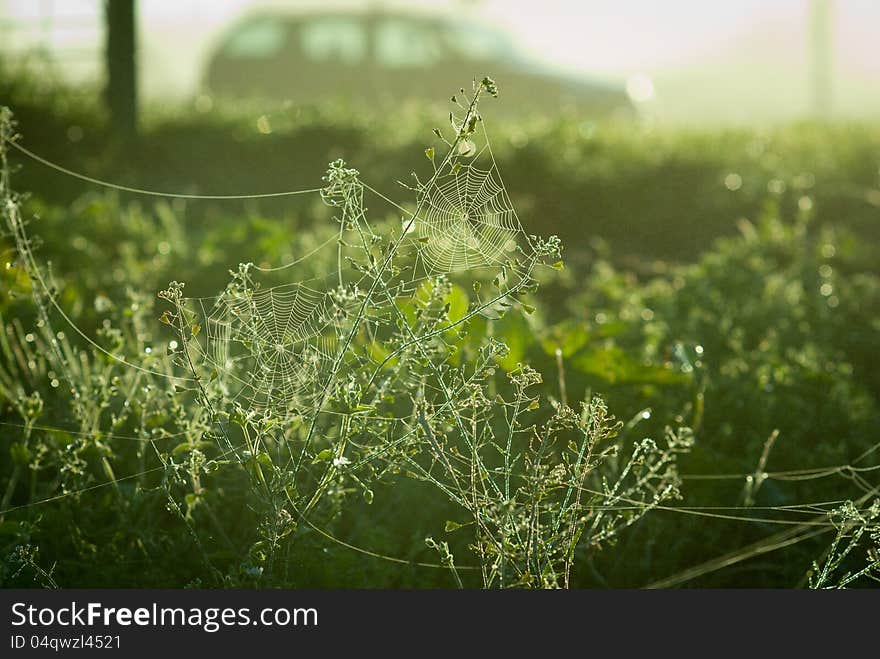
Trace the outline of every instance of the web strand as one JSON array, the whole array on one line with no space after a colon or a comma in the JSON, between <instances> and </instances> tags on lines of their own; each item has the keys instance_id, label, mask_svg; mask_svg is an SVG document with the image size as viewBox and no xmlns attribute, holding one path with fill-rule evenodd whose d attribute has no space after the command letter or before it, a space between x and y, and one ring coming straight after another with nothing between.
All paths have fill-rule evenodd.
<instances>
[{"instance_id":1,"label":"web strand","mask_svg":"<svg viewBox=\"0 0 880 659\"><path fill-rule=\"evenodd\" d=\"M89 176L62 166L41 156L26 148L16 141L9 141L8 144L29 158L45 166L71 177L109 189L148 196L194 200L241 200L283 197L319 193L322 188L283 191L268 193L220 195L194 194L160 191L127 186Z\"/></svg>"}]
</instances>

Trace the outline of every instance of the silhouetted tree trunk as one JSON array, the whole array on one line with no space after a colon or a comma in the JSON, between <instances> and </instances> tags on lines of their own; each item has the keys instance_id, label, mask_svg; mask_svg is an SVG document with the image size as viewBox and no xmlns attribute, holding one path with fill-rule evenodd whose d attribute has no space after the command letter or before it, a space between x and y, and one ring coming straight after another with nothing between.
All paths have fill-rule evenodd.
<instances>
[{"instance_id":1,"label":"silhouetted tree trunk","mask_svg":"<svg viewBox=\"0 0 880 659\"><path fill-rule=\"evenodd\" d=\"M114 130L123 137L129 137L135 134L137 127L137 89L136 66L136 21L135 0L105 0L107 29L106 52L106 64L107 76L106 99Z\"/></svg>"}]
</instances>

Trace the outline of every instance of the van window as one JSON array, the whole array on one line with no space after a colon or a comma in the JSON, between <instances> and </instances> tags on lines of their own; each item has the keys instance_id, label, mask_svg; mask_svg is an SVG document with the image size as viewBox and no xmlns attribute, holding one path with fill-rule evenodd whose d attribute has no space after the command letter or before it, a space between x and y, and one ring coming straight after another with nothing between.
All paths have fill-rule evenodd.
<instances>
[{"instance_id":1,"label":"van window","mask_svg":"<svg viewBox=\"0 0 880 659\"><path fill-rule=\"evenodd\" d=\"M302 51L305 56L313 61L322 62L334 61L349 64L358 64L366 58L367 43L364 25L356 20L342 17L329 17L309 20L300 27L300 42Z\"/></svg>"},{"instance_id":2,"label":"van window","mask_svg":"<svg viewBox=\"0 0 880 659\"><path fill-rule=\"evenodd\" d=\"M378 24L376 35L376 59L380 65L390 68L415 68L428 66L437 62L442 56L436 37L436 33L428 24L402 19L385 19Z\"/></svg>"},{"instance_id":3,"label":"van window","mask_svg":"<svg viewBox=\"0 0 880 659\"><path fill-rule=\"evenodd\" d=\"M516 50L511 40L505 33L482 25L465 22L454 22L446 25L444 32L444 41L449 45L450 49L464 57L475 60L508 59L516 54Z\"/></svg>"},{"instance_id":4,"label":"van window","mask_svg":"<svg viewBox=\"0 0 880 659\"><path fill-rule=\"evenodd\" d=\"M271 19L262 19L245 25L232 35L224 47L224 53L232 57L245 58L266 58L278 53L284 45L286 33L286 27L282 22Z\"/></svg>"}]
</instances>

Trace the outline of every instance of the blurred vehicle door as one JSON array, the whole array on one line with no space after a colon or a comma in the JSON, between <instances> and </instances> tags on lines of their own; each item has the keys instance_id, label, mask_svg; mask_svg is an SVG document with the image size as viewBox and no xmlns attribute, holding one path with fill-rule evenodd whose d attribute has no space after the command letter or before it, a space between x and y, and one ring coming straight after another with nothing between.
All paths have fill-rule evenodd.
<instances>
[{"instance_id":1,"label":"blurred vehicle door","mask_svg":"<svg viewBox=\"0 0 880 659\"><path fill-rule=\"evenodd\" d=\"M368 31L365 23L359 16L328 15L307 18L300 22L298 33L301 56L301 65L295 75L296 92L294 96L297 100L306 101L322 98L328 98L352 100L367 97L372 93L371 72L372 68L369 59Z\"/></svg>"}]
</instances>

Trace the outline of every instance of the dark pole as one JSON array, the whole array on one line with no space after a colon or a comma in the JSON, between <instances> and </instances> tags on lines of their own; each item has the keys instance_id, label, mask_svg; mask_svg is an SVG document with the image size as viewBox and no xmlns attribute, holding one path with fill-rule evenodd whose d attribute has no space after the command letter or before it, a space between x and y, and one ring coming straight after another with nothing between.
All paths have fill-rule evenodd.
<instances>
[{"instance_id":1,"label":"dark pole","mask_svg":"<svg viewBox=\"0 0 880 659\"><path fill-rule=\"evenodd\" d=\"M136 33L135 0L106 0L106 25L107 29L106 50L106 64L107 76L106 99L113 128L121 137L130 137L135 134L137 127Z\"/></svg>"}]
</instances>

